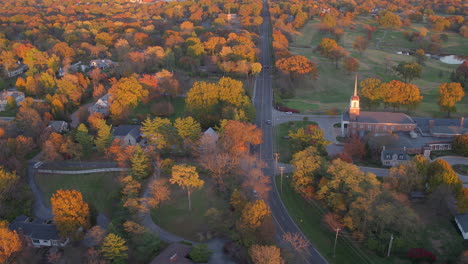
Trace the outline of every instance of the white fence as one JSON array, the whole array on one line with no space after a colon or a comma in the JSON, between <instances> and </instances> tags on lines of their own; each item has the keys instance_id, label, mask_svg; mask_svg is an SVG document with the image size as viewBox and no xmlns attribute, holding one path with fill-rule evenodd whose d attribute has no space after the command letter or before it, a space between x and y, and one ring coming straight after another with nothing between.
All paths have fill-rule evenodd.
<instances>
[{"instance_id":1,"label":"white fence","mask_svg":"<svg viewBox=\"0 0 468 264\"><path fill-rule=\"evenodd\" d=\"M126 168L99 168L99 169L79 170L57 170L39 169L38 172L41 173L60 174L86 174L102 172L109 172L126 171L130 169Z\"/></svg>"}]
</instances>

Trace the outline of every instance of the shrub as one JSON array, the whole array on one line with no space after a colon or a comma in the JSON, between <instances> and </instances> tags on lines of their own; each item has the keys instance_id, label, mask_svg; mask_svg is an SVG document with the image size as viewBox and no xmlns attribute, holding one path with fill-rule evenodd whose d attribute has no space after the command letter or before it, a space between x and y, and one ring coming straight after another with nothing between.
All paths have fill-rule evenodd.
<instances>
[{"instance_id":1,"label":"shrub","mask_svg":"<svg viewBox=\"0 0 468 264\"><path fill-rule=\"evenodd\" d=\"M212 253L211 249L210 251L207 244L196 244L190 253L189 256L194 262L199 263L207 263Z\"/></svg>"}]
</instances>

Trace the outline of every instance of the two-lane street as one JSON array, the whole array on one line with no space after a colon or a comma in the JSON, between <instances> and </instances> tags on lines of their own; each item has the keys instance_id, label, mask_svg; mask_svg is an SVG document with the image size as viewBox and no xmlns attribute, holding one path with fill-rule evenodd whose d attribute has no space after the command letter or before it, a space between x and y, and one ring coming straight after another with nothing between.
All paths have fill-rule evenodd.
<instances>
[{"instance_id":1,"label":"two-lane street","mask_svg":"<svg viewBox=\"0 0 468 264\"><path fill-rule=\"evenodd\" d=\"M266 2L264 2L265 6L263 13L264 22L260 30L261 38L261 54L260 61L263 66L262 72L257 76L254 95L254 105L257 111L256 122L257 126L261 128L263 132L263 142L258 149L260 157L269 165L269 168L265 169L265 173L272 176L273 189L270 193L268 201L274 219L277 227L277 235L280 239L284 232L298 233L302 233L296 224L289 215L287 210L282 202L276 187L274 177L273 146L272 114L273 104L271 70L272 64L271 57L272 55L270 47L271 43L270 24L270 19ZM310 242L307 250L301 253L302 259L302 263L314 264L327 263L325 259Z\"/></svg>"}]
</instances>

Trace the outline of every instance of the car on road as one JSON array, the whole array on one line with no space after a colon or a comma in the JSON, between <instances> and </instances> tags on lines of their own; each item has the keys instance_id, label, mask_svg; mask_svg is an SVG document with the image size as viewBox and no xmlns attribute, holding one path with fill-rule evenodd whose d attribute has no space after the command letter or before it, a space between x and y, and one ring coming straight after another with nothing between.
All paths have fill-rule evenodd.
<instances>
[{"instance_id":1,"label":"car on road","mask_svg":"<svg viewBox=\"0 0 468 264\"><path fill-rule=\"evenodd\" d=\"M286 113L286 114L291 115L293 114L291 113L293 112L289 111L287 112Z\"/></svg>"},{"instance_id":2,"label":"car on road","mask_svg":"<svg viewBox=\"0 0 468 264\"><path fill-rule=\"evenodd\" d=\"M43 165L43 162L36 162L33 166L33 168L37 169L38 168Z\"/></svg>"},{"instance_id":3,"label":"car on road","mask_svg":"<svg viewBox=\"0 0 468 264\"><path fill-rule=\"evenodd\" d=\"M265 120L265 123L269 125L271 125L271 120Z\"/></svg>"}]
</instances>

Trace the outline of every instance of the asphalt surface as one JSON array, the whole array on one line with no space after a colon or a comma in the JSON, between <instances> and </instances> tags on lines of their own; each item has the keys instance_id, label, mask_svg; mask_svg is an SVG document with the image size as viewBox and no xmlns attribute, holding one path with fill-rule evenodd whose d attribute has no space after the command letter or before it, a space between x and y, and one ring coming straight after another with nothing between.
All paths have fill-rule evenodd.
<instances>
[{"instance_id":1,"label":"asphalt surface","mask_svg":"<svg viewBox=\"0 0 468 264\"><path fill-rule=\"evenodd\" d=\"M270 19L266 2L264 2L265 7L263 11L264 22L260 29L261 39L260 47L261 51L260 61L264 67L261 73L257 76L253 98L254 105L257 111L256 124L263 130L263 143L256 149L261 158L270 166L265 171L266 175L272 175L272 182L275 185L274 174L273 150L272 148L273 144L272 115L273 106L272 87L272 78L271 63L272 63ZM302 233L290 216L282 202L276 187L276 185L269 194L268 202L277 227L277 236L280 241L284 232L298 233ZM302 263L315 264L328 263L310 242L306 251L299 253L302 257Z\"/></svg>"}]
</instances>

